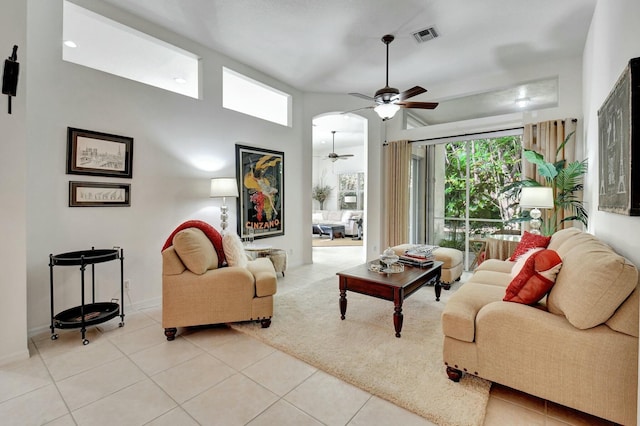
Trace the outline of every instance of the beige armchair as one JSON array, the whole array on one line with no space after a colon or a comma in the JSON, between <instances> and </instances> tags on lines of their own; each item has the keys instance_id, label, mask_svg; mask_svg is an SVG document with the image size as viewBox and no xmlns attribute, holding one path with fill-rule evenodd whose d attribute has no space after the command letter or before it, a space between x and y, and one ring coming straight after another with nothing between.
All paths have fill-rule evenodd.
<instances>
[{"instance_id":1,"label":"beige armchair","mask_svg":"<svg viewBox=\"0 0 640 426\"><path fill-rule=\"evenodd\" d=\"M174 340L178 327L182 327L253 320L261 322L263 328L269 327L273 313L273 296L276 292L277 278L273 265L268 258L249 259L244 253L239 239L235 233L215 240L217 246L221 241L225 251L214 246L210 238L212 228L207 230L201 223L194 227L180 227L173 233L162 252L162 324L168 341ZM189 221L190 225L198 221Z\"/></svg>"}]
</instances>

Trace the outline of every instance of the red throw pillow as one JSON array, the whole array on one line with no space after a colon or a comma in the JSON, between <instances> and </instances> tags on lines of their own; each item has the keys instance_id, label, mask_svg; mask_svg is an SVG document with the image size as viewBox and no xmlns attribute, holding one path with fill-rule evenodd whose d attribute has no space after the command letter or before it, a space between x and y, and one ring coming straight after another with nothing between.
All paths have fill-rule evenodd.
<instances>
[{"instance_id":1,"label":"red throw pillow","mask_svg":"<svg viewBox=\"0 0 640 426\"><path fill-rule=\"evenodd\" d=\"M550 291L555 282L556 277L562 265L562 260L556 251L546 249L534 253L528 258L520 272L511 282L507 288L505 296L502 300L507 301L531 305L537 303L546 294Z\"/></svg>"},{"instance_id":2,"label":"red throw pillow","mask_svg":"<svg viewBox=\"0 0 640 426\"><path fill-rule=\"evenodd\" d=\"M533 248L546 248L549 244L551 237L533 234L527 231L525 231L520 241L511 257L508 259L511 261L516 261L520 256L528 251Z\"/></svg>"},{"instance_id":3,"label":"red throw pillow","mask_svg":"<svg viewBox=\"0 0 640 426\"><path fill-rule=\"evenodd\" d=\"M540 251L545 250L544 248L534 248L529 250L518 258L513 266L511 272L511 276L513 280L516 276L520 273L529 257L536 253Z\"/></svg>"}]
</instances>

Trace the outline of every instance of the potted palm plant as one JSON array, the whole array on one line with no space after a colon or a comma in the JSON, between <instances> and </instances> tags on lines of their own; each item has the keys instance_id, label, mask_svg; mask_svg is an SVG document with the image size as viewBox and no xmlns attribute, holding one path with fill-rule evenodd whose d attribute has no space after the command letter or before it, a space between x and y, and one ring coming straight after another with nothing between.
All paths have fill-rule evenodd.
<instances>
[{"instance_id":1,"label":"potted palm plant","mask_svg":"<svg viewBox=\"0 0 640 426\"><path fill-rule=\"evenodd\" d=\"M588 223L588 214L578 193L583 190L583 179L587 169L587 160L568 162L563 159L558 160L558 156L575 132L571 132L556 151L556 160L552 162L545 161L541 154L533 150L525 150L523 155L524 159L536 165L538 173L545 181L545 186L551 187L553 191L554 207L550 216L544 222L540 231L545 235L552 235L557 229L558 225L564 222L576 220L580 222L586 227ZM534 179L526 179L507 186L501 192L516 194L525 186L544 186ZM558 223L558 215L566 209L571 214L563 218ZM529 220L528 215L523 215L519 220Z\"/></svg>"}]
</instances>

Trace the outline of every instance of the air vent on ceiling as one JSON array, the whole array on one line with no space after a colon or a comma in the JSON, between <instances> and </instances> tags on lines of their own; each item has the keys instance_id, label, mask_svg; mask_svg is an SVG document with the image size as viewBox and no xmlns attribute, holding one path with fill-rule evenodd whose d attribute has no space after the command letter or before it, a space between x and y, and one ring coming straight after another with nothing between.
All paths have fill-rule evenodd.
<instances>
[{"instance_id":1,"label":"air vent on ceiling","mask_svg":"<svg viewBox=\"0 0 640 426\"><path fill-rule=\"evenodd\" d=\"M433 39L439 36L439 35L435 27L430 27L414 32L413 35L414 37L418 43L422 43Z\"/></svg>"}]
</instances>

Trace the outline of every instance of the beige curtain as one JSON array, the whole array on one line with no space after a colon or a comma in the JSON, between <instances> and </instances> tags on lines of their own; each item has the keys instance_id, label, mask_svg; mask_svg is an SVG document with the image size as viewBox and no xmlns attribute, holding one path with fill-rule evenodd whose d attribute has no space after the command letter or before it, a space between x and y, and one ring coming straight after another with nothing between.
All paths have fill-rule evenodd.
<instances>
[{"instance_id":1,"label":"beige curtain","mask_svg":"<svg viewBox=\"0 0 640 426\"><path fill-rule=\"evenodd\" d=\"M533 150L543 155L545 161L552 162L558 161L563 159L568 162L572 162L576 160L576 137L575 133L577 126L577 119L566 119L564 120L555 120L531 124L525 124L523 136L523 148ZM533 164L527 161L523 161L523 177L537 180L541 185L545 183L544 178L540 177L537 171L537 167ZM557 221L559 225L557 229L572 226L572 224L566 222L560 227L560 220L570 213L565 211L558 214ZM556 158L556 152L566 137L566 136L573 132L574 133L569 141L558 154ZM552 214L549 210L544 213L546 219Z\"/></svg>"},{"instance_id":2,"label":"beige curtain","mask_svg":"<svg viewBox=\"0 0 640 426\"><path fill-rule=\"evenodd\" d=\"M409 174L411 159L411 147L408 140L389 142L384 148L383 154L384 164L384 183L385 227L385 246L380 249L384 250L387 246L394 246L400 244L407 243L409 238Z\"/></svg>"}]
</instances>

